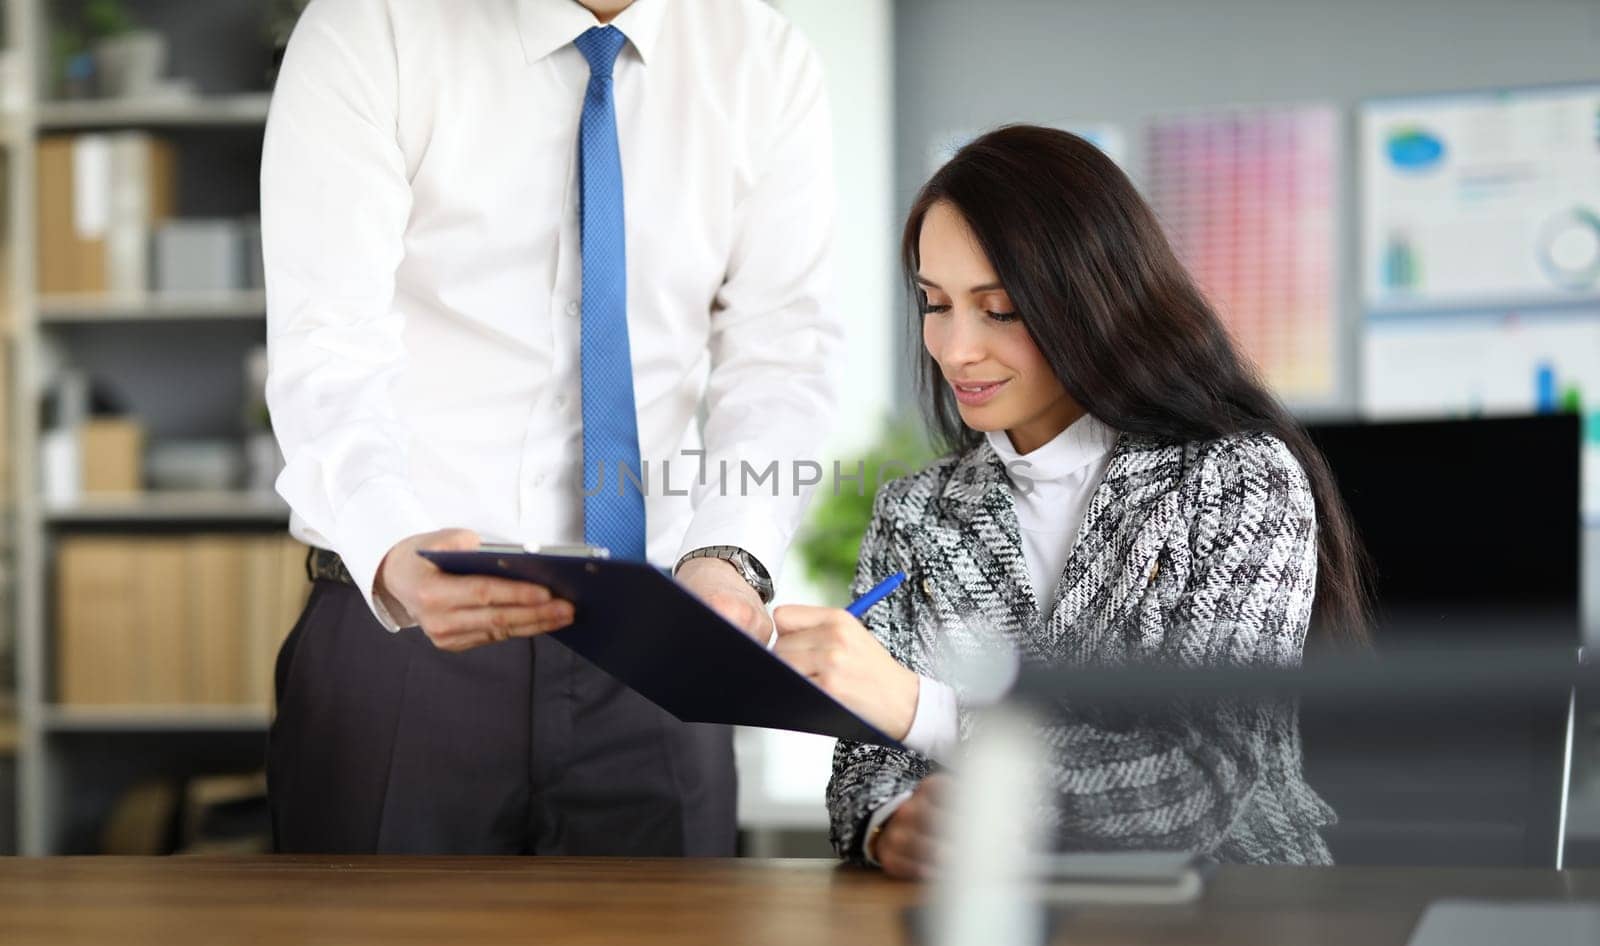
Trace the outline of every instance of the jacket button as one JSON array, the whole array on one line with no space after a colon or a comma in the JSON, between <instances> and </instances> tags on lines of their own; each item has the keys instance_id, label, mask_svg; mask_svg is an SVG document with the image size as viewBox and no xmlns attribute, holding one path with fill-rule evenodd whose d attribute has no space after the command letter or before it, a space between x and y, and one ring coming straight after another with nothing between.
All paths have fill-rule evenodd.
<instances>
[{"instance_id":1,"label":"jacket button","mask_svg":"<svg viewBox=\"0 0 1600 946\"><path fill-rule=\"evenodd\" d=\"M921 584L922 591L925 597L931 598L933 594L934 585L931 578L924 578Z\"/></svg>"},{"instance_id":2,"label":"jacket button","mask_svg":"<svg viewBox=\"0 0 1600 946\"><path fill-rule=\"evenodd\" d=\"M1160 568L1160 563L1158 559L1152 566L1149 572L1148 579L1148 583L1153 583L1158 575Z\"/></svg>"}]
</instances>

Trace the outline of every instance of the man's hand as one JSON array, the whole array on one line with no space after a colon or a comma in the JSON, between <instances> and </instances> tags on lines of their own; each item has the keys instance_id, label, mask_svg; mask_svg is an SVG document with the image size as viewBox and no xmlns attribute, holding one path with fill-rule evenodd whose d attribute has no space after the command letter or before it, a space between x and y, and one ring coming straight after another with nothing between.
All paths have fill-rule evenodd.
<instances>
[{"instance_id":1,"label":"man's hand","mask_svg":"<svg viewBox=\"0 0 1600 946\"><path fill-rule=\"evenodd\" d=\"M939 839L937 831L943 820L942 806L947 798L949 776L933 775L922 781L911 796L893 812L872 841L868 855L879 863L886 874L901 879L926 880L939 865Z\"/></svg>"},{"instance_id":2,"label":"man's hand","mask_svg":"<svg viewBox=\"0 0 1600 946\"><path fill-rule=\"evenodd\" d=\"M722 559L703 557L686 560L676 572L677 580L727 620L765 646L772 635L772 619L758 594L733 565Z\"/></svg>"},{"instance_id":3,"label":"man's hand","mask_svg":"<svg viewBox=\"0 0 1600 946\"><path fill-rule=\"evenodd\" d=\"M416 553L422 550L474 551L481 544L478 536L469 530L453 529L413 536L398 543L386 554L378 569L374 593L402 626L418 625L440 650L457 652L515 637L529 637L561 629L571 623L575 614L570 602L554 598L546 587L530 583L486 576L460 576L447 574Z\"/></svg>"},{"instance_id":4,"label":"man's hand","mask_svg":"<svg viewBox=\"0 0 1600 946\"><path fill-rule=\"evenodd\" d=\"M921 678L897 661L859 620L843 609L794 605L779 607L774 614L779 639L773 651L847 707L885 733L897 739L905 738L916 714Z\"/></svg>"}]
</instances>

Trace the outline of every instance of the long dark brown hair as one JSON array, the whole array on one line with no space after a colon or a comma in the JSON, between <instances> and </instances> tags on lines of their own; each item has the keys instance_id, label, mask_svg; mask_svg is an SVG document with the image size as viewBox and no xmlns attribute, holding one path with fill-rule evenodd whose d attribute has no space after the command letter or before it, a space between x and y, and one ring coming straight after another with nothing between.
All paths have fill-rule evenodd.
<instances>
[{"instance_id":1,"label":"long dark brown hair","mask_svg":"<svg viewBox=\"0 0 1600 946\"><path fill-rule=\"evenodd\" d=\"M912 299L917 300L918 247L924 217L932 205L945 201L963 216L1035 342L1069 395L1089 413L1118 431L1176 442L1208 440L1243 432L1264 432L1285 442L1309 478L1318 520L1318 568L1312 629L1316 643L1361 646L1368 638L1370 596L1365 555L1326 461L1304 430L1260 380L1172 250L1155 215L1116 164L1083 138L1054 129L1016 124L993 131L966 145L922 187L909 214L902 240L902 262ZM934 434L950 449L971 450L982 436L962 422L953 396L932 356L923 357L919 380L923 408Z\"/></svg>"}]
</instances>

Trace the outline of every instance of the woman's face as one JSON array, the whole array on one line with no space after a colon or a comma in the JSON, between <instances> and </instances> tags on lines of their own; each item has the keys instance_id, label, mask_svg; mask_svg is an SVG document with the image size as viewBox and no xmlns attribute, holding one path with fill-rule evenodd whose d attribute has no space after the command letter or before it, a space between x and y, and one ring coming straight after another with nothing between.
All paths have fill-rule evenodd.
<instances>
[{"instance_id":1,"label":"woman's face","mask_svg":"<svg viewBox=\"0 0 1600 946\"><path fill-rule=\"evenodd\" d=\"M930 206L920 230L918 282L924 295L923 342L955 394L963 422L978 431L1006 431L1018 452L1027 453L1048 442L1084 413L1069 396L1038 349L964 218L951 204L941 201Z\"/></svg>"}]
</instances>

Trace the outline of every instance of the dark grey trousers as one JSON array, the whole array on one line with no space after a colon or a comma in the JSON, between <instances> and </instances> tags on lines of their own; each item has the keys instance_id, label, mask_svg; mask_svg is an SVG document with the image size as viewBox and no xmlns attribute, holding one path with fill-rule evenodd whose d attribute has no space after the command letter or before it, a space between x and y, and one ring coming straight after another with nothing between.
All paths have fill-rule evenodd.
<instances>
[{"instance_id":1,"label":"dark grey trousers","mask_svg":"<svg viewBox=\"0 0 1600 946\"><path fill-rule=\"evenodd\" d=\"M417 628L391 634L375 620L355 587L319 579L302 615L281 649L276 668L277 714L271 729L267 769L275 848L280 852L730 856L735 848L736 785L730 729L680 722L551 639L514 640L453 655L436 649Z\"/></svg>"}]
</instances>

